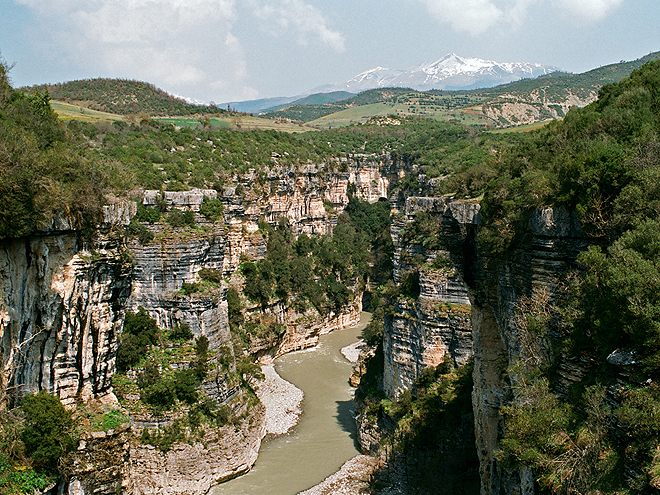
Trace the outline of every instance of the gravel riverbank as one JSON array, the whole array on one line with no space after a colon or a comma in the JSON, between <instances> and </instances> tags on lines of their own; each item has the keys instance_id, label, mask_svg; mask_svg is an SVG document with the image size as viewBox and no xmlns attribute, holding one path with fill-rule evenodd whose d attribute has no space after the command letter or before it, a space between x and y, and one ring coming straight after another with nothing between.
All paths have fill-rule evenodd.
<instances>
[{"instance_id":1,"label":"gravel riverbank","mask_svg":"<svg viewBox=\"0 0 660 495\"><path fill-rule=\"evenodd\" d=\"M257 394L262 403L265 407L266 425L266 433L272 435L280 435L285 434L295 427L302 412L301 406L304 395L302 391L289 382L280 377L275 370L273 364L262 365L262 372L264 373L265 379L257 384Z\"/></svg>"}]
</instances>

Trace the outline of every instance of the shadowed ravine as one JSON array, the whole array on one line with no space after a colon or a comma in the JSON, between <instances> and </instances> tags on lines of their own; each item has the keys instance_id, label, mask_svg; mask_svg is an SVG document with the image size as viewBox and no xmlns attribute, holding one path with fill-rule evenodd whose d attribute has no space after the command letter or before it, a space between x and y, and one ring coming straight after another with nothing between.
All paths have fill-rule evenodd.
<instances>
[{"instance_id":1,"label":"shadowed ravine","mask_svg":"<svg viewBox=\"0 0 660 495\"><path fill-rule=\"evenodd\" d=\"M339 469L344 462L359 453L355 440L356 429L353 417L352 389L347 383L353 367L340 353L340 349L356 341L369 320L370 313L362 313L361 320L358 326L334 332L321 338L318 347L288 354L275 361L275 369L285 379L304 391L303 413L300 422L292 433L268 441L263 444L256 464L248 474L217 486L210 491L212 495L264 494L277 495L292 495L311 487Z\"/></svg>"}]
</instances>

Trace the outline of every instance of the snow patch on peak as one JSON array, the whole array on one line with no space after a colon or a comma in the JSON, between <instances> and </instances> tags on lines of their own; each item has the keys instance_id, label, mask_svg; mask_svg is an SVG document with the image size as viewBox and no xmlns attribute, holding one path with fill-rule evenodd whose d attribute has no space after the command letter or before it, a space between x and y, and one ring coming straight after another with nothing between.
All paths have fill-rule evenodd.
<instances>
[{"instance_id":1,"label":"snow patch on peak","mask_svg":"<svg viewBox=\"0 0 660 495\"><path fill-rule=\"evenodd\" d=\"M533 78L559 69L534 63L500 63L493 61L476 58L462 57L454 53L450 53L434 62L424 63L408 71L378 67L363 72L343 83L332 86L333 90L343 90L351 92L357 92L382 87L409 87L419 90L442 89L470 89L482 87L490 87L524 78Z\"/></svg>"}]
</instances>

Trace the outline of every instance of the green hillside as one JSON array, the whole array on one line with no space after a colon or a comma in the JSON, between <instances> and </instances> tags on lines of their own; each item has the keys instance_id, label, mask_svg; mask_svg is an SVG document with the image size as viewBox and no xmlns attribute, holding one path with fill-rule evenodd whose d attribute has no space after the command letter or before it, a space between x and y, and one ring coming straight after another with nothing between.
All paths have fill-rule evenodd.
<instances>
[{"instance_id":1,"label":"green hillside","mask_svg":"<svg viewBox=\"0 0 660 495\"><path fill-rule=\"evenodd\" d=\"M655 52L637 60L612 64L579 74L557 72L534 79L525 79L491 88L460 91L435 90L423 92L402 88L393 88L369 90L342 101L318 105L303 105L299 102L267 114L273 117L287 118L322 127L333 127L367 122L372 117L389 115L410 116L423 116L439 120L494 127L507 127L534 123L563 117L571 106L583 106L595 100L601 87L605 84L620 81L645 63L660 59L660 52Z\"/></svg>"},{"instance_id":2,"label":"green hillside","mask_svg":"<svg viewBox=\"0 0 660 495\"><path fill-rule=\"evenodd\" d=\"M123 115L143 113L152 116L159 116L164 115L173 116L197 114L209 114L226 113L226 111L213 106L193 105L180 98L171 95L151 84L134 80L97 78L95 79L79 80L55 84L48 84L24 88L25 92L43 91L47 90L53 99L99 111Z\"/></svg>"},{"instance_id":3,"label":"green hillside","mask_svg":"<svg viewBox=\"0 0 660 495\"><path fill-rule=\"evenodd\" d=\"M349 99L355 95L352 93L341 91L334 91L336 92L324 93L316 93L297 100L288 105L283 105L279 107L297 105L322 105L332 103ZM278 108L269 109L270 111L274 111Z\"/></svg>"},{"instance_id":4,"label":"green hillside","mask_svg":"<svg viewBox=\"0 0 660 495\"><path fill-rule=\"evenodd\" d=\"M412 90L404 88L389 88L385 89L376 89L365 91L357 95L347 99L323 104L305 104L300 100L279 110L266 113L265 116L273 118L285 118L305 122L310 122L325 116L351 108L383 102L399 95L410 93Z\"/></svg>"}]
</instances>

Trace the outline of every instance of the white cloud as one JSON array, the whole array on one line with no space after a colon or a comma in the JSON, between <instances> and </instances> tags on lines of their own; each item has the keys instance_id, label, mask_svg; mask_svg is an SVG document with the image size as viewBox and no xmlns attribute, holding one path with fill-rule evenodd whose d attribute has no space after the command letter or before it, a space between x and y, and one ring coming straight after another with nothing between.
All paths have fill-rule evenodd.
<instances>
[{"instance_id":1,"label":"white cloud","mask_svg":"<svg viewBox=\"0 0 660 495\"><path fill-rule=\"evenodd\" d=\"M127 77L149 81L172 92L205 100L224 101L234 99L253 97L256 91L245 87L246 66L241 45L231 32L236 16L234 0L16 0L34 10L41 24L42 32L54 42L64 58L71 59L94 75L96 71L111 77Z\"/></svg>"},{"instance_id":2,"label":"white cloud","mask_svg":"<svg viewBox=\"0 0 660 495\"><path fill-rule=\"evenodd\" d=\"M589 23L599 21L603 19L624 2L621 0L559 0L559 4L563 8L565 12L575 20Z\"/></svg>"},{"instance_id":3,"label":"white cloud","mask_svg":"<svg viewBox=\"0 0 660 495\"><path fill-rule=\"evenodd\" d=\"M503 11L499 8L490 0L420 0L425 4L432 15L441 21L450 23L452 27L455 31L460 31L467 32L472 35L477 35L484 32L503 18Z\"/></svg>"},{"instance_id":4,"label":"white cloud","mask_svg":"<svg viewBox=\"0 0 660 495\"><path fill-rule=\"evenodd\" d=\"M453 30L460 32L466 32L474 36L479 35L496 26L502 29L516 28L522 26L529 16L531 8L534 4L547 4L557 7L574 22L581 23L592 23L603 19L625 0L417 0L426 5L431 14L439 20L450 24Z\"/></svg>"},{"instance_id":5,"label":"white cloud","mask_svg":"<svg viewBox=\"0 0 660 495\"><path fill-rule=\"evenodd\" d=\"M328 23L322 12L315 7L306 3L302 0L279 0L263 3L253 0L251 4L254 14L264 22L264 28L274 34L290 33L296 36L300 44L307 44L311 38L315 38L341 52L345 50L345 40L342 34L329 28Z\"/></svg>"}]
</instances>

